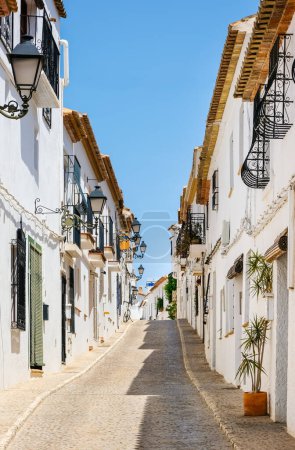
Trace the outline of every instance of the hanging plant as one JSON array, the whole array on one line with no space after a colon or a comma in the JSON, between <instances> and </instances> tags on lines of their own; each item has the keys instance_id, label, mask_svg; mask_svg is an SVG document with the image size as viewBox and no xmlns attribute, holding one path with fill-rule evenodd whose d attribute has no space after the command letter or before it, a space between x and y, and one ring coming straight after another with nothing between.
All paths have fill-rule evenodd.
<instances>
[{"instance_id":1,"label":"hanging plant","mask_svg":"<svg viewBox=\"0 0 295 450\"><path fill-rule=\"evenodd\" d=\"M251 292L258 297L261 295L264 295L272 293L273 285L273 267L271 263L266 262L264 257L257 252L252 252L248 260L248 269L247 273L251 281Z\"/></svg>"}]
</instances>

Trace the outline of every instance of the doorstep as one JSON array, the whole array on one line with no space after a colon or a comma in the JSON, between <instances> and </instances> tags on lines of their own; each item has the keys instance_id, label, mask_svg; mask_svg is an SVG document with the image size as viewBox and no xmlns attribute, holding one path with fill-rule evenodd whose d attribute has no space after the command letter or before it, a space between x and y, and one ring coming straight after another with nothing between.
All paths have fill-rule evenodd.
<instances>
[{"instance_id":1,"label":"doorstep","mask_svg":"<svg viewBox=\"0 0 295 450\"><path fill-rule=\"evenodd\" d=\"M243 408L242 391L231 384L225 382L224 378L215 371L211 370L205 358L204 345L194 329L190 326L186 320L181 319L177 321L183 348L184 361L187 372L192 382L197 388L207 405L214 415L221 428L231 442L235 449L246 450L290 450L295 449L295 439L287 433L284 424L276 423L270 420L269 416L259 417L245 417L243 414Z\"/></svg>"}]
</instances>

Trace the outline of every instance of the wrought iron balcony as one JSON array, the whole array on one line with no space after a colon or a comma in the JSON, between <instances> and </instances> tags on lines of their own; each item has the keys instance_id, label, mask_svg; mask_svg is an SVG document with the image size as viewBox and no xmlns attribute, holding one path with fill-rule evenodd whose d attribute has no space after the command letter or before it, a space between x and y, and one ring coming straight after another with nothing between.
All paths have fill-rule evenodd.
<instances>
[{"instance_id":1,"label":"wrought iron balcony","mask_svg":"<svg viewBox=\"0 0 295 450\"><path fill-rule=\"evenodd\" d=\"M259 89L254 101L254 130L259 134L267 139L283 139L292 125L288 109L293 102L289 96L289 90L292 78L290 64L292 57L289 50L291 39L291 35L279 35L270 53L269 70L269 75L267 83Z\"/></svg>"},{"instance_id":2,"label":"wrought iron balcony","mask_svg":"<svg viewBox=\"0 0 295 450\"><path fill-rule=\"evenodd\" d=\"M246 185L252 188L265 188L269 181L269 171L270 157L269 148L270 140L275 139L283 139L292 125L288 108L293 102L289 96L289 89L292 78L290 62L293 58L290 53L289 49L291 40L291 35L288 34L284 35L279 35L271 51L269 61L269 74L267 83L259 88L254 100L253 131L253 137L250 149L242 167L241 174L242 179Z\"/></svg>"},{"instance_id":3,"label":"wrought iron balcony","mask_svg":"<svg viewBox=\"0 0 295 450\"><path fill-rule=\"evenodd\" d=\"M121 257L120 240L120 236L118 235L116 235L116 244L115 255L115 259L116 261L120 261Z\"/></svg>"},{"instance_id":4,"label":"wrought iron balcony","mask_svg":"<svg viewBox=\"0 0 295 450\"><path fill-rule=\"evenodd\" d=\"M251 147L247 157L243 164L241 172L241 176L244 183L249 187L257 189L261 189L265 188L268 183L270 179L269 172L269 162L270 164L269 149L270 141L256 133L254 133Z\"/></svg>"},{"instance_id":5,"label":"wrought iron balcony","mask_svg":"<svg viewBox=\"0 0 295 450\"><path fill-rule=\"evenodd\" d=\"M3 43L9 52L13 49L13 14L10 15L4 17L0 17L0 38Z\"/></svg>"},{"instance_id":6,"label":"wrought iron balcony","mask_svg":"<svg viewBox=\"0 0 295 450\"><path fill-rule=\"evenodd\" d=\"M44 8L43 15L38 16L36 15L20 15L20 25L21 37L27 34L33 36L34 43L39 50L44 56L44 62L43 69L53 90L58 98L59 96L59 52L58 47L54 39L52 29L52 25Z\"/></svg>"},{"instance_id":7,"label":"wrought iron balcony","mask_svg":"<svg viewBox=\"0 0 295 450\"><path fill-rule=\"evenodd\" d=\"M89 210L88 200L81 187L81 183L80 178L81 178L80 171L81 171L79 161L73 156L64 155L64 168L65 166L64 175L65 177L64 182L65 190L64 201L65 205L69 208L75 208L75 213L82 215L86 215Z\"/></svg>"},{"instance_id":8,"label":"wrought iron balcony","mask_svg":"<svg viewBox=\"0 0 295 450\"><path fill-rule=\"evenodd\" d=\"M190 244L205 244L206 242L205 220L205 214L201 213L193 213L189 212L188 215L188 231L190 240Z\"/></svg>"},{"instance_id":9,"label":"wrought iron balcony","mask_svg":"<svg viewBox=\"0 0 295 450\"><path fill-rule=\"evenodd\" d=\"M176 245L176 254L182 258L187 258L190 252L190 245L205 245L206 241L205 214L201 213L191 213L189 210L187 216L187 222L183 223L178 235Z\"/></svg>"},{"instance_id":10,"label":"wrought iron balcony","mask_svg":"<svg viewBox=\"0 0 295 450\"><path fill-rule=\"evenodd\" d=\"M106 247L114 247L114 226L112 218L109 216L104 216L102 219L104 227L104 243Z\"/></svg>"}]
</instances>

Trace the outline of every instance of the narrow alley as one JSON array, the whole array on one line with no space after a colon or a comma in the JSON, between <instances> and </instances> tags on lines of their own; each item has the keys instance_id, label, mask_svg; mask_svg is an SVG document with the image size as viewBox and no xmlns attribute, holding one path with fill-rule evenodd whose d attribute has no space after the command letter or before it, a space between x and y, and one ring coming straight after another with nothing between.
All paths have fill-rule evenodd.
<instances>
[{"instance_id":1,"label":"narrow alley","mask_svg":"<svg viewBox=\"0 0 295 450\"><path fill-rule=\"evenodd\" d=\"M78 450L170 449L222 449L231 448L200 395L190 381L184 369L180 340L176 321L138 321L132 325L124 338L106 357L84 376L63 388L49 397L39 406L16 436L8 448L26 450L73 449Z\"/></svg>"}]
</instances>

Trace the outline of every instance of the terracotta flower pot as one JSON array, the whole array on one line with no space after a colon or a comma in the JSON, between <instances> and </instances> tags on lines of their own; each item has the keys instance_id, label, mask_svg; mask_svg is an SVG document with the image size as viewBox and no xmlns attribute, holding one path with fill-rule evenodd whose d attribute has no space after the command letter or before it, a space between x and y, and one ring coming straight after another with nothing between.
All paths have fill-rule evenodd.
<instances>
[{"instance_id":1,"label":"terracotta flower pot","mask_svg":"<svg viewBox=\"0 0 295 450\"><path fill-rule=\"evenodd\" d=\"M244 392L243 397L244 411L244 415L247 416L262 416L267 415L267 392Z\"/></svg>"}]
</instances>

